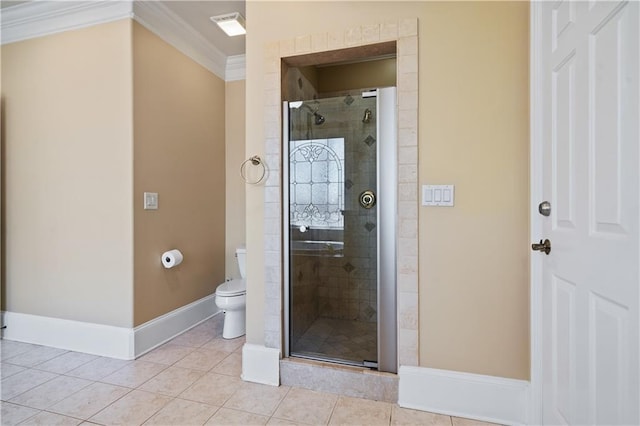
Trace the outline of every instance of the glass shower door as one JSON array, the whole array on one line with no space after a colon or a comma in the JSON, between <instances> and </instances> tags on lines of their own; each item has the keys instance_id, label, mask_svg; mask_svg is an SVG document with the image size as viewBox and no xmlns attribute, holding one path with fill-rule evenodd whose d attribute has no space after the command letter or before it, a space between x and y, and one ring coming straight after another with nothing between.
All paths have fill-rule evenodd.
<instances>
[{"instance_id":1,"label":"glass shower door","mask_svg":"<svg viewBox=\"0 0 640 426\"><path fill-rule=\"evenodd\" d=\"M355 365L376 366L378 345L377 236L377 152L376 97L346 95L340 97L289 103L288 114L288 153L289 267L289 351L291 355L328 360Z\"/></svg>"}]
</instances>

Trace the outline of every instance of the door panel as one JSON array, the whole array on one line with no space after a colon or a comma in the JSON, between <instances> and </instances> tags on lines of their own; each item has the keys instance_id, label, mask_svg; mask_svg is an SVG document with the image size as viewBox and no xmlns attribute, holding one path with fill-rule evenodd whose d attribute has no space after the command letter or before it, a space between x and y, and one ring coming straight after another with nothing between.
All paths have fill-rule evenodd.
<instances>
[{"instance_id":1,"label":"door panel","mask_svg":"<svg viewBox=\"0 0 640 426\"><path fill-rule=\"evenodd\" d=\"M639 368L640 240L639 111L640 44L638 30L640 23L639 4L635 2L561 2L543 4L542 41L544 48L541 56L543 77L543 198L552 201L552 215L548 218L542 218L544 237L551 240L551 253L543 259L543 419L546 424L639 424L640 373Z\"/></svg>"},{"instance_id":2,"label":"door panel","mask_svg":"<svg viewBox=\"0 0 640 426\"><path fill-rule=\"evenodd\" d=\"M551 328L554 333L552 340L553 347L552 351L553 359L552 363L553 379L553 388L555 392L553 399L555 404L556 414L562 417L567 424L569 422L574 404L572 390L575 386L575 359L576 355L575 338L576 330L575 305L576 285L554 275L552 283L552 301L553 305L552 312L553 323Z\"/></svg>"},{"instance_id":3,"label":"door panel","mask_svg":"<svg viewBox=\"0 0 640 426\"><path fill-rule=\"evenodd\" d=\"M572 51L552 73L552 143L553 179L554 185L552 186L553 194L552 198L556 213L553 217L555 228L566 228L571 229L575 228L575 135L575 79L575 51Z\"/></svg>"},{"instance_id":4,"label":"door panel","mask_svg":"<svg viewBox=\"0 0 640 426\"><path fill-rule=\"evenodd\" d=\"M360 203L360 197L366 190L377 194L378 145L376 97L344 96L294 102L288 103L288 138L286 150L288 154L288 235L290 312L289 317L289 346L291 355L354 365L375 365L378 360L378 252L377 233L382 224L377 220L379 204L366 207Z\"/></svg>"},{"instance_id":5,"label":"door panel","mask_svg":"<svg viewBox=\"0 0 640 426\"><path fill-rule=\"evenodd\" d=\"M592 374L589 392L590 424L626 424L623 411L629 404L626 390L630 388L628 369L629 335L628 324L629 308L609 300L598 294L590 293L589 310L590 345L589 350L590 370Z\"/></svg>"}]
</instances>

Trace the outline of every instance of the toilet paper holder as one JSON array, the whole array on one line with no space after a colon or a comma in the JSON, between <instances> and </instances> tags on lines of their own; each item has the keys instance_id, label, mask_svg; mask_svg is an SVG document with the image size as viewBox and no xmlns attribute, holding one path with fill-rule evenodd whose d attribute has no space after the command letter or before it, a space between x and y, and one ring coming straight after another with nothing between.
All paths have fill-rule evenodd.
<instances>
[{"instance_id":1,"label":"toilet paper holder","mask_svg":"<svg viewBox=\"0 0 640 426\"><path fill-rule=\"evenodd\" d=\"M170 269L177 266L181 264L184 258L182 252L177 249L173 249L163 253L161 256L161 262L165 269Z\"/></svg>"}]
</instances>

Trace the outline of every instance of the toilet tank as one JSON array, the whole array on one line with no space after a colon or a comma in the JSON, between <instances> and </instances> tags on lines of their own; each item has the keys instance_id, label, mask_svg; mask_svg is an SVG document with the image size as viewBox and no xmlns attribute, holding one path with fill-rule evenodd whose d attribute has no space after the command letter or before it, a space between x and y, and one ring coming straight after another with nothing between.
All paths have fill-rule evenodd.
<instances>
[{"instance_id":1,"label":"toilet tank","mask_svg":"<svg viewBox=\"0 0 640 426\"><path fill-rule=\"evenodd\" d=\"M241 278L245 279L246 267L246 248L242 247L240 247L236 249L236 256Z\"/></svg>"}]
</instances>

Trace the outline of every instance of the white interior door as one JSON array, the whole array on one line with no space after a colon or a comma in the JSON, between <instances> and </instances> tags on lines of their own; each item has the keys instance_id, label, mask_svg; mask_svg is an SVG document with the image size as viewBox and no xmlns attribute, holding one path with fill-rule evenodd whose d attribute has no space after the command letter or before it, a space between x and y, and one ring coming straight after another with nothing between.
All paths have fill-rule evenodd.
<instances>
[{"instance_id":1,"label":"white interior door","mask_svg":"<svg viewBox=\"0 0 640 426\"><path fill-rule=\"evenodd\" d=\"M542 4L541 26L541 113L543 156L543 199L551 203L551 216L541 217L543 236L551 241L551 253L531 253L542 258L542 391L543 419L545 424L640 424L639 306L640 302L639 248L640 226L639 144L640 112L639 60L640 52L639 33L640 19L638 2L575 2L561 1Z\"/></svg>"}]
</instances>

